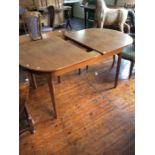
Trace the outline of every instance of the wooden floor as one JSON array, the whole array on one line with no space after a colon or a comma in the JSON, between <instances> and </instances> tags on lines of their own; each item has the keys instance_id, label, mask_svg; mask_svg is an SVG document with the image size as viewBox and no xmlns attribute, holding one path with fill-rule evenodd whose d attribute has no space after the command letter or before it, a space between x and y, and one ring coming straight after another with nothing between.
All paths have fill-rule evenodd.
<instances>
[{"instance_id":1,"label":"wooden floor","mask_svg":"<svg viewBox=\"0 0 155 155\"><path fill-rule=\"evenodd\" d=\"M20 136L20 155L134 155L135 135L135 125L134 117L135 119L134 106L134 89L134 75L128 80L129 62L125 60L122 60L119 83L117 88L113 90L114 82L114 77L116 69L116 65L111 71L110 67L113 59L109 59L106 61L90 66L87 73L84 68L80 76L77 71L72 72L62 76L62 83L58 85L56 77L55 79L56 97L58 113L58 119L53 119L51 102L48 88L45 79L42 77L38 77L39 88L35 90L31 90L29 103L28 104L29 111L33 118L36 131L35 134L25 133ZM21 70L20 75L21 73L20 79L24 74Z\"/></svg>"}]
</instances>

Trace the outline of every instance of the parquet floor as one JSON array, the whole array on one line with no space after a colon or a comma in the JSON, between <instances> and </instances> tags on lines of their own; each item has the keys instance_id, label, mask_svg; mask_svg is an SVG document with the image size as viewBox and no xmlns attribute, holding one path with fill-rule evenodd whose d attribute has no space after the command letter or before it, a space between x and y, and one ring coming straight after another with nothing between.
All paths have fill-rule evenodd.
<instances>
[{"instance_id":1,"label":"parquet floor","mask_svg":"<svg viewBox=\"0 0 155 155\"><path fill-rule=\"evenodd\" d=\"M51 102L48 88L45 79L42 77L37 76L37 81L39 85L39 88L35 90L31 90L30 97L28 105L29 111L33 118L36 131L34 135L26 132L20 136L20 155L134 155L135 133L134 119L135 115L134 110L134 82L135 84L134 75L128 81L129 62L125 60L122 61L118 88L113 89L116 66L111 70L110 67L113 59L109 59L106 61L90 66L88 72L83 69L82 74L78 76L78 71L75 71L62 76L62 80L61 84L57 84L57 80L55 77L56 101L57 101L58 117L57 119L53 119ZM24 75L21 70L20 75Z\"/></svg>"}]
</instances>

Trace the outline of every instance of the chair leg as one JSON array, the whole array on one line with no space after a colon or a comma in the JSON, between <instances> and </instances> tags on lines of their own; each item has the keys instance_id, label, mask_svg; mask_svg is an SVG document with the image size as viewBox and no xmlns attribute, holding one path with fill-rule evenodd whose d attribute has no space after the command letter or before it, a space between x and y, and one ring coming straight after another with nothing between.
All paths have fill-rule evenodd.
<instances>
[{"instance_id":1,"label":"chair leg","mask_svg":"<svg viewBox=\"0 0 155 155\"><path fill-rule=\"evenodd\" d=\"M88 71L88 64L86 67L86 71Z\"/></svg>"},{"instance_id":2,"label":"chair leg","mask_svg":"<svg viewBox=\"0 0 155 155\"><path fill-rule=\"evenodd\" d=\"M130 69L129 73L129 77L128 77L130 80L132 73L132 72L134 65L135 62L133 61L131 61Z\"/></svg>"},{"instance_id":3,"label":"chair leg","mask_svg":"<svg viewBox=\"0 0 155 155\"><path fill-rule=\"evenodd\" d=\"M113 62L111 68L111 70L114 66L116 57L117 56L113 55Z\"/></svg>"}]
</instances>

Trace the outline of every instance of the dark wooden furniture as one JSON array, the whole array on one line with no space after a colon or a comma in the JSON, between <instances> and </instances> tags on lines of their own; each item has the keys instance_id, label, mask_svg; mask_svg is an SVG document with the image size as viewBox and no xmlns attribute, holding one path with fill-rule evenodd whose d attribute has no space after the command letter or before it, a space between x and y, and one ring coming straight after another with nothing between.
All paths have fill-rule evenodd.
<instances>
[{"instance_id":1,"label":"dark wooden furniture","mask_svg":"<svg viewBox=\"0 0 155 155\"><path fill-rule=\"evenodd\" d=\"M54 6L50 5L52 6L48 6L47 8L47 12L44 12L46 18L47 15L48 19L48 25L46 26L42 25L42 32L49 32L53 30L54 29L54 25L55 13ZM44 16L43 14L42 16Z\"/></svg>"},{"instance_id":2,"label":"dark wooden furniture","mask_svg":"<svg viewBox=\"0 0 155 155\"><path fill-rule=\"evenodd\" d=\"M26 81L22 83L20 83L19 90L19 128L20 134L21 134L26 131L31 131L29 132L34 133L34 128L32 119L29 113L27 108L27 104L29 96L29 83L30 82Z\"/></svg>"},{"instance_id":3,"label":"dark wooden furniture","mask_svg":"<svg viewBox=\"0 0 155 155\"><path fill-rule=\"evenodd\" d=\"M86 30L87 26L88 12L90 11L94 12L96 8L96 6L95 5L91 5L85 6L86 5L81 5L82 8L84 8L84 20L85 28Z\"/></svg>"},{"instance_id":4,"label":"dark wooden furniture","mask_svg":"<svg viewBox=\"0 0 155 155\"><path fill-rule=\"evenodd\" d=\"M55 117L57 117L55 97L55 93L54 86L53 82L54 76L59 76L71 71L78 69L97 62L102 61L106 58L115 54L119 54L119 58L115 82L115 88L117 85L118 78L121 56L121 52L122 48L133 42L132 41L132 38L129 36L117 31L100 29L90 29L74 32L64 34L68 38L78 42L83 45L91 49L96 51L87 52L57 37L52 37L47 39L39 40L34 42L30 42L20 45L20 54L19 52L20 66L21 66L33 73L37 73L42 74L47 78L49 88L54 111L55 113ZM93 39L97 36L97 39ZM110 38L112 40L109 42Z\"/></svg>"},{"instance_id":5,"label":"dark wooden furniture","mask_svg":"<svg viewBox=\"0 0 155 155\"><path fill-rule=\"evenodd\" d=\"M93 12L94 13L96 9L96 5L88 5L84 6L86 5L81 5L82 8L84 8L84 18L85 30L87 27L88 13L91 12ZM107 7L114 8L114 6L109 5L111 6L107 5L109 6Z\"/></svg>"}]
</instances>

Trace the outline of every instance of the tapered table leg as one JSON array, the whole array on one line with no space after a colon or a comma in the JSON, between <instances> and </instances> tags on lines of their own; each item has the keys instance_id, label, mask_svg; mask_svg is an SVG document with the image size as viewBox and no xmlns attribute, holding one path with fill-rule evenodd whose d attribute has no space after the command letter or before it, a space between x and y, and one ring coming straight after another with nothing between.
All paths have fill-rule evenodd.
<instances>
[{"instance_id":1,"label":"tapered table leg","mask_svg":"<svg viewBox=\"0 0 155 155\"><path fill-rule=\"evenodd\" d=\"M50 92L50 94L52 102L54 113L54 117L57 118L56 104L55 97L55 91L54 87L53 78L52 74L48 74L47 76L48 84Z\"/></svg>"},{"instance_id":2,"label":"tapered table leg","mask_svg":"<svg viewBox=\"0 0 155 155\"><path fill-rule=\"evenodd\" d=\"M122 53L119 53L118 56L117 68L116 72L115 81L114 88L118 87L117 86L119 74L121 61L122 55Z\"/></svg>"},{"instance_id":3,"label":"tapered table leg","mask_svg":"<svg viewBox=\"0 0 155 155\"><path fill-rule=\"evenodd\" d=\"M115 59L115 57L117 56L113 55L113 62L111 68L111 70L114 66L116 57Z\"/></svg>"},{"instance_id":4,"label":"tapered table leg","mask_svg":"<svg viewBox=\"0 0 155 155\"><path fill-rule=\"evenodd\" d=\"M33 84L36 90L37 87L37 84L35 75L32 73L31 73Z\"/></svg>"},{"instance_id":5,"label":"tapered table leg","mask_svg":"<svg viewBox=\"0 0 155 155\"><path fill-rule=\"evenodd\" d=\"M61 83L61 77L59 76L56 78L58 79L58 83Z\"/></svg>"},{"instance_id":6,"label":"tapered table leg","mask_svg":"<svg viewBox=\"0 0 155 155\"><path fill-rule=\"evenodd\" d=\"M130 69L129 73L129 77L128 77L130 80L132 73L132 72L134 65L135 62L133 61L131 61Z\"/></svg>"},{"instance_id":7,"label":"tapered table leg","mask_svg":"<svg viewBox=\"0 0 155 155\"><path fill-rule=\"evenodd\" d=\"M38 87L37 84L35 74L31 72L28 72L28 75L31 80L32 80L32 84L35 89Z\"/></svg>"},{"instance_id":8,"label":"tapered table leg","mask_svg":"<svg viewBox=\"0 0 155 155\"><path fill-rule=\"evenodd\" d=\"M81 68L79 68L78 70L79 76L81 73Z\"/></svg>"}]
</instances>

